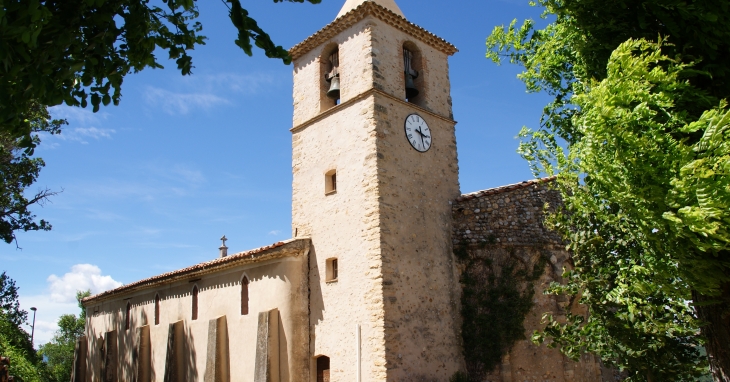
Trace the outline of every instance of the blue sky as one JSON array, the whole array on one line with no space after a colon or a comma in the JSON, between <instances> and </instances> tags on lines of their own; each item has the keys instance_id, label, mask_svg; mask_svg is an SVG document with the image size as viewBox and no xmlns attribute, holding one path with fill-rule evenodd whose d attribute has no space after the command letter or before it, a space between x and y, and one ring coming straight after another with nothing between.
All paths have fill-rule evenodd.
<instances>
[{"instance_id":1,"label":"blue sky","mask_svg":"<svg viewBox=\"0 0 730 382\"><path fill-rule=\"evenodd\" d=\"M54 117L68 118L70 124L59 137L46 137L37 152L48 163L33 191L42 187L64 191L35 213L53 224L52 232L19 233L20 251L13 245L0 246L0 267L18 282L23 309L38 306L36 343L49 341L61 313L78 313L73 296L76 288L91 289L95 292L215 258L222 234L228 236L229 253L240 252L291 237L291 161L292 67L267 58L258 50L249 58L232 43L236 35L221 1L201 0L199 4L207 45L194 50L194 75L182 78L172 62L164 62L165 70L148 70L125 79L121 106L104 108L97 114L79 108L53 108ZM520 68L507 64L498 67L485 58L485 39L495 26L526 18L539 19L540 9L530 7L527 0L396 0L408 19L456 45L460 52L450 59L454 114L456 120L461 189L464 193L526 180L532 177L526 162L516 154L517 134L523 125L537 127L543 106L550 100L544 95L526 93L524 85L515 77ZM275 3L270 0L243 0L243 4L277 43L290 48L333 20L345 0L323 0L322 4Z\"/></svg>"}]
</instances>

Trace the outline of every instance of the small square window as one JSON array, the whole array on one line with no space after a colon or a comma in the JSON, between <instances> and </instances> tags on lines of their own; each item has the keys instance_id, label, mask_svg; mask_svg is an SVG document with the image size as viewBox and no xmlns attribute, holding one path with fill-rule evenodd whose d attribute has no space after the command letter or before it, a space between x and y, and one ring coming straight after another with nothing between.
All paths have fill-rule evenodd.
<instances>
[{"instance_id":1,"label":"small square window","mask_svg":"<svg viewBox=\"0 0 730 382\"><path fill-rule=\"evenodd\" d=\"M337 189L337 181L336 170L331 170L325 174L325 194L327 195L331 194L336 193Z\"/></svg>"},{"instance_id":2,"label":"small square window","mask_svg":"<svg viewBox=\"0 0 730 382\"><path fill-rule=\"evenodd\" d=\"M327 260L326 269L326 281L329 282L334 282L338 281L338 272L339 274L338 265L338 259L336 258L332 258Z\"/></svg>"}]
</instances>

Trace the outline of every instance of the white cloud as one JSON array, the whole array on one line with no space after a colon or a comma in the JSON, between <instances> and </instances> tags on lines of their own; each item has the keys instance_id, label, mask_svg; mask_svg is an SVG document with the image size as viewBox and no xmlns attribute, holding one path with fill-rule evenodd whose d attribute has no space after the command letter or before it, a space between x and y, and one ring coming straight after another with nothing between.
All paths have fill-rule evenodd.
<instances>
[{"instance_id":1,"label":"white cloud","mask_svg":"<svg viewBox=\"0 0 730 382\"><path fill-rule=\"evenodd\" d=\"M220 73L213 75L202 75L186 76L175 81L177 87L184 90L173 91L154 87L148 87L144 96L149 104L159 107L165 112L172 115L186 115L196 109L208 110L214 106L231 104L230 100L230 93L250 95L260 93L274 82L274 76L262 73L244 75L229 73Z\"/></svg>"},{"instance_id":2,"label":"white cloud","mask_svg":"<svg viewBox=\"0 0 730 382\"><path fill-rule=\"evenodd\" d=\"M101 129L94 127L90 127L86 128L80 128L62 129L61 134L54 136L58 139L66 141L75 141L84 144L88 144L88 139L98 140L104 138L110 138L116 131L113 129Z\"/></svg>"},{"instance_id":3,"label":"white cloud","mask_svg":"<svg viewBox=\"0 0 730 382\"><path fill-rule=\"evenodd\" d=\"M62 105L49 108L49 111L53 119L66 119L72 125L78 124L84 126L94 124L99 124L103 120L107 118L108 114L104 112L94 113L91 110L82 108Z\"/></svg>"},{"instance_id":4,"label":"white cloud","mask_svg":"<svg viewBox=\"0 0 730 382\"><path fill-rule=\"evenodd\" d=\"M148 87L145 97L150 104L159 106L167 113L172 115L183 114L188 114L192 109L199 108L207 110L216 105L230 103L225 99L210 93L177 93L166 90L153 87Z\"/></svg>"},{"instance_id":5,"label":"white cloud","mask_svg":"<svg viewBox=\"0 0 730 382\"><path fill-rule=\"evenodd\" d=\"M103 276L99 267L89 264L77 264L72 267L71 271L60 277L55 275L49 276L47 280L48 286L47 293L39 295L25 296L21 294L20 301L22 309L29 311L30 307L37 307L34 338L36 346L49 342L58 328L57 321L62 314L80 314L76 299L76 291L81 290L91 290L92 294L98 293L121 286L120 282L116 281L110 276ZM33 320L33 312L30 312L29 321ZM30 324L27 329L30 333Z\"/></svg>"},{"instance_id":6,"label":"white cloud","mask_svg":"<svg viewBox=\"0 0 730 382\"><path fill-rule=\"evenodd\" d=\"M172 168L171 173L177 175L176 178L180 178L189 184L194 185L199 184L205 182L205 178L201 171L192 169L187 167L183 165L176 165Z\"/></svg>"},{"instance_id":7,"label":"white cloud","mask_svg":"<svg viewBox=\"0 0 730 382\"><path fill-rule=\"evenodd\" d=\"M118 287L123 284L115 280L110 276L102 276L100 267L90 264L77 264L72 267L71 271L61 277L54 275L48 276L47 282L49 283L50 295L52 302L65 303L74 302L78 291L90 290L92 294L98 293Z\"/></svg>"},{"instance_id":8,"label":"white cloud","mask_svg":"<svg viewBox=\"0 0 730 382\"><path fill-rule=\"evenodd\" d=\"M255 94L260 92L264 87L264 85L268 85L274 82L272 76L265 74L242 75L229 73L218 73L220 74L213 75L201 76L200 79L206 83L221 88L226 88L231 91L238 93L249 94Z\"/></svg>"},{"instance_id":9,"label":"white cloud","mask_svg":"<svg viewBox=\"0 0 730 382\"><path fill-rule=\"evenodd\" d=\"M270 235L280 235L281 233L281 231L279 230L274 230L267 233Z\"/></svg>"}]
</instances>

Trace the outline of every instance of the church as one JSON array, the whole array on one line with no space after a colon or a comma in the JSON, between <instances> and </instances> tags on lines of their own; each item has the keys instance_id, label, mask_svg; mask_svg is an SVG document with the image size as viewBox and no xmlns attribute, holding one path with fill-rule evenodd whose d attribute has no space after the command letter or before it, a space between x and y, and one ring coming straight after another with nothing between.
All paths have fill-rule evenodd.
<instances>
[{"instance_id":1,"label":"church","mask_svg":"<svg viewBox=\"0 0 730 382\"><path fill-rule=\"evenodd\" d=\"M549 312L559 319L578 306L541 292L552 282L560 282L562 269L571 263L561 239L542 226L544 206L559 203L559 196L547 186L552 179L540 179L468 194L460 192L455 125L450 94L449 57L458 51L453 45L409 21L393 0L347 0L334 21L289 50L293 58L292 195L292 239L260 248L229 255L225 242L209 261L139 281L83 299L87 312L86 335L77 342L72 380L78 382L304 382L449 381L460 373L468 372L471 380L498 382L547 381L608 381L614 378L592 355L575 362L566 358L557 350L532 344L528 338L541 324L542 313ZM483 330L498 330L498 325L469 326L473 316L497 309L474 295L495 282L494 277L516 267L537 270L523 285L507 279L521 291L534 284L534 293L525 293L530 309L515 316L525 335L509 345L497 361L485 365L476 349L504 344L479 343Z\"/></svg>"}]
</instances>

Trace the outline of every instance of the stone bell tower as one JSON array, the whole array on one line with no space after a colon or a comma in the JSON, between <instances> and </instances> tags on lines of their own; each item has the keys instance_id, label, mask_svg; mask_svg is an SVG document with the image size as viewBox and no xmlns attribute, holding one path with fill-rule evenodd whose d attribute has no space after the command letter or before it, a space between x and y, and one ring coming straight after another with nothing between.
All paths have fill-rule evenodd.
<instances>
[{"instance_id":1,"label":"stone bell tower","mask_svg":"<svg viewBox=\"0 0 730 382\"><path fill-rule=\"evenodd\" d=\"M456 147L447 58L457 52L456 47L408 21L393 0L348 0L334 21L290 50L294 60L293 171L293 236L311 236L310 269L310 329L311 381L447 381L462 365L459 326L459 287L451 246L451 201L460 196Z\"/></svg>"}]
</instances>

